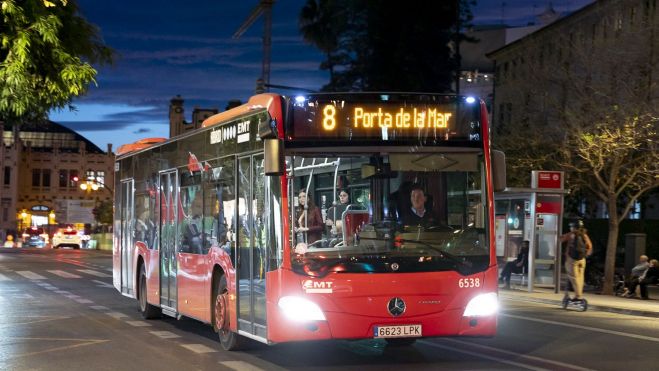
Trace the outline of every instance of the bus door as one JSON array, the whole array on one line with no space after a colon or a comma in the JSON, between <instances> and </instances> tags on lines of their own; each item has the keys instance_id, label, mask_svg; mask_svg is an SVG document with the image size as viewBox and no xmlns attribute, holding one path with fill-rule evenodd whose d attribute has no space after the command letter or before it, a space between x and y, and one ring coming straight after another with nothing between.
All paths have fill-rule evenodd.
<instances>
[{"instance_id":1,"label":"bus door","mask_svg":"<svg viewBox=\"0 0 659 371\"><path fill-rule=\"evenodd\" d=\"M265 207L265 180L263 164L263 154L257 154L238 158L237 180L238 190L238 212L239 218L237 246L238 252L237 280L238 296L238 331L266 339L266 290L265 276L267 259L266 254Z\"/></svg>"},{"instance_id":2,"label":"bus door","mask_svg":"<svg viewBox=\"0 0 659 371\"><path fill-rule=\"evenodd\" d=\"M134 179L129 179L121 182L121 203L120 207L121 233L120 241L121 271L121 292L127 294L133 294L134 290L133 283L133 279L134 275L132 263L134 254L134 246L133 242L134 232Z\"/></svg>"},{"instance_id":3,"label":"bus door","mask_svg":"<svg viewBox=\"0 0 659 371\"><path fill-rule=\"evenodd\" d=\"M177 279L176 242L178 218L177 206L178 202L178 175L177 170L169 170L160 173L160 205L161 209L160 216L160 291L160 300L161 306L165 309L171 309L175 314L177 307Z\"/></svg>"}]
</instances>

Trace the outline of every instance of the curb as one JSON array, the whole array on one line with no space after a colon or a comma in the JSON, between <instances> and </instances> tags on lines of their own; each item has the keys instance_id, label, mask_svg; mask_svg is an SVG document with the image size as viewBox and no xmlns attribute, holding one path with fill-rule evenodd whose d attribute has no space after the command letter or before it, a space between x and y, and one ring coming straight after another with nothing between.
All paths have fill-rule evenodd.
<instances>
[{"instance_id":1,"label":"curb","mask_svg":"<svg viewBox=\"0 0 659 371\"><path fill-rule=\"evenodd\" d=\"M659 312L629 309L599 305L595 305L588 303L588 310L593 310L621 314L646 317L659 318ZM538 303L550 304L558 306L562 306L562 301L558 300L537 298L511 295L502 295L499 293L500 297L508 300L517 301L533 302Z\"/></svg>"}]
</instances>

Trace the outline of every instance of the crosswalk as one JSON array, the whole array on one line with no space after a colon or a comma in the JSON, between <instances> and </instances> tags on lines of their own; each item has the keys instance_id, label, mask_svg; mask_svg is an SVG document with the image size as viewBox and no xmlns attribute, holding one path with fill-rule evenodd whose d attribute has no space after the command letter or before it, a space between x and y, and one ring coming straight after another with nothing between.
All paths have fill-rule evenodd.
<instances>
[{"instance_id":1,"label":"crosswalk","mask_svg":"<svg viewBox=\"0 0 659 371\"><path fill-rule=\"evenodd\" d=\"M27 280L38 282L47 281L53 279L70 279L75 280L86 279L94 282L97 286L102 287L113 288L111 282L106 282L98 280L98 278L111 278L113 275L90 269L72 269L68 270L46 270L42 271L18 270L14 271L10 270L0 270L0 282L5 282Z\"/></svg>"}]
</instances>

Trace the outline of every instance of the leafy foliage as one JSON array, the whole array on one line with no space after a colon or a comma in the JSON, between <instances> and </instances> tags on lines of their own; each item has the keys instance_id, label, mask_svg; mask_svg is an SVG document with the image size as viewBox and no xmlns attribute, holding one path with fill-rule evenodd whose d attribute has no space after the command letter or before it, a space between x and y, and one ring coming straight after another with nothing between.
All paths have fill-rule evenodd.
<instances>
[{"instance_id":1,"label":"leafy foliage","mask_svg":"<svg viewBox=\"0 0 659 371\"><path fill-rule=\"evenodd\" d=\"M346 91L383 90L449 92L459 65L459 57L455 51L454 44L465 39L464 35L456 33L460 25L466 25L471 18L470 7L472 0L436 1L413 0L402 4L398 2L376 2L364 0L308 0L300 13L300 29L305 40L319 48L327 57L320 67L330 72L330 82L322 89L326 91Z\"/></svg>"},{"instance_id":2,"label":"leafy foliage","mask_svg":"<svg viewBox=\"0 0 659 371\"><path fill-rule=\"evenodd\" d=\"M113 221L113 205L112 201L101 201L96 208L93 209L93 213L96 221L101 224L111 225Z\"/></svg>"},{"instance_id":3,"label":"leafy foliage","mask_svg":"<svg viewBox=\"0 0 659 371\"><path fill-rule=\"evenodd\" d=\"M89 84L95 83L96 71L90 63L108 63L112 61L113 52L101 40L98 29L83 18L79 13L76 3L72 0L47 1L43 0L2 0L0 9L0 117L10 122L19 122L23 119L44 117L51 108L63 108L69 106L72 98L84 94Z\"/></svg>"},{"instance_id":4,"label":"leafy foliage","mask_svg":"<svg viewBox=\"0 0 659 371\"><path fill-rule=\"evenodd\" d=\"M637 17L634 22L617 28L614 33L599 24L592 25L582 22L584 29L543 34L551 36L528 38L516 47L524 49L523 55L511 62L515 65L514 72L498 75L496 124L494 137L495 145L507 153L508 174L513 174L512 183L527 179L532 169L558 169L566 171L568 183L572 195L601 202L608 216L604 293L612 293L612 287L620 222L626 218L637 200L659 187L659 112L657 108L656 55L656 23L645 15ZM594 216L596 202L591 202L584 216ZM605 14L593 14L600 20Z\"/></svg>"}]
</instances>

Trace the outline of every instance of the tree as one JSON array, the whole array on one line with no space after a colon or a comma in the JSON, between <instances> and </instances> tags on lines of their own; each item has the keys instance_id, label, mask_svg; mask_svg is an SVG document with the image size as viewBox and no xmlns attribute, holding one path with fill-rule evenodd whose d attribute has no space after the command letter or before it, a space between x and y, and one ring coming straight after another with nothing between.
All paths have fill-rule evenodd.
<instances>
[{"instance_id":1,"label":"tree","mask_svg":"<svg viewBox=\"0 0 659 371\"><path fill-rule=\"evenodd\" d=\"M520 51L515 59L497 62L513 64L513 68L506 74L497 74L497 105L499 109L494 138L495 145L506 152L512 183L527 179L532 169L561 169L567 172L568 186L574 194L599 200L605 205L608 216L608 228L603 294L612 294L619 226L639 198L659 187L659 115L657 102L659 94L654 76L657 68L656 35L657 22L649 12L632 13L633 19L617 19L611 25L606 14L598 14L599 8L594 8L592 24L581 18L577 27L564 23L567 29L544 33L515 45ZM513 112L512 103L518 104Z\"/></svg>"},{"instance_id":2,"label":"tree","mask_svg":"<svg viewBox=\"0 0 659 371\"><path fill-rule=\"evenodd\" d=\"M109 200L105 200L98 203L97 207L93 208L93 212L96 222L103 225L111 225L113 222L113 202Z\"/></svg>"},{"instance_id":3,"label":"tree","mask_svg":"<svg viewBox=\"0 0 659 371\"><path fill-rule=\"evenodd\" d=\"M455 32L459 25L467 25L471 17L470 6L474 1L468 0L442 2L417 0L402 4L398 2L377 2L362 0L308 0L300 13L300 29L305 40L316 46L326 55L326 59L321 65L321 69L329 69L331 81L322 89L328 91L383 90L449 92L459 65L459 58L454 47L457 41L464 40L464 35Z\"/></svg>"},{"instance_id":4,"label":"tree","mask_svg":"<svg viewBox=\"0 0 659 371\"><path fill-rule=\"evenodd\" d=\"M96 71L90 63L111 63L113 55L112 50L104 45L97 28L82 17L74 0L2 0L0 4L0 38L0 117L10 123L19 123L24 120L44 117L50 109L70 106L72 98L84 94L89 84L95 83Z\"/></svg>"}]
</instances>

